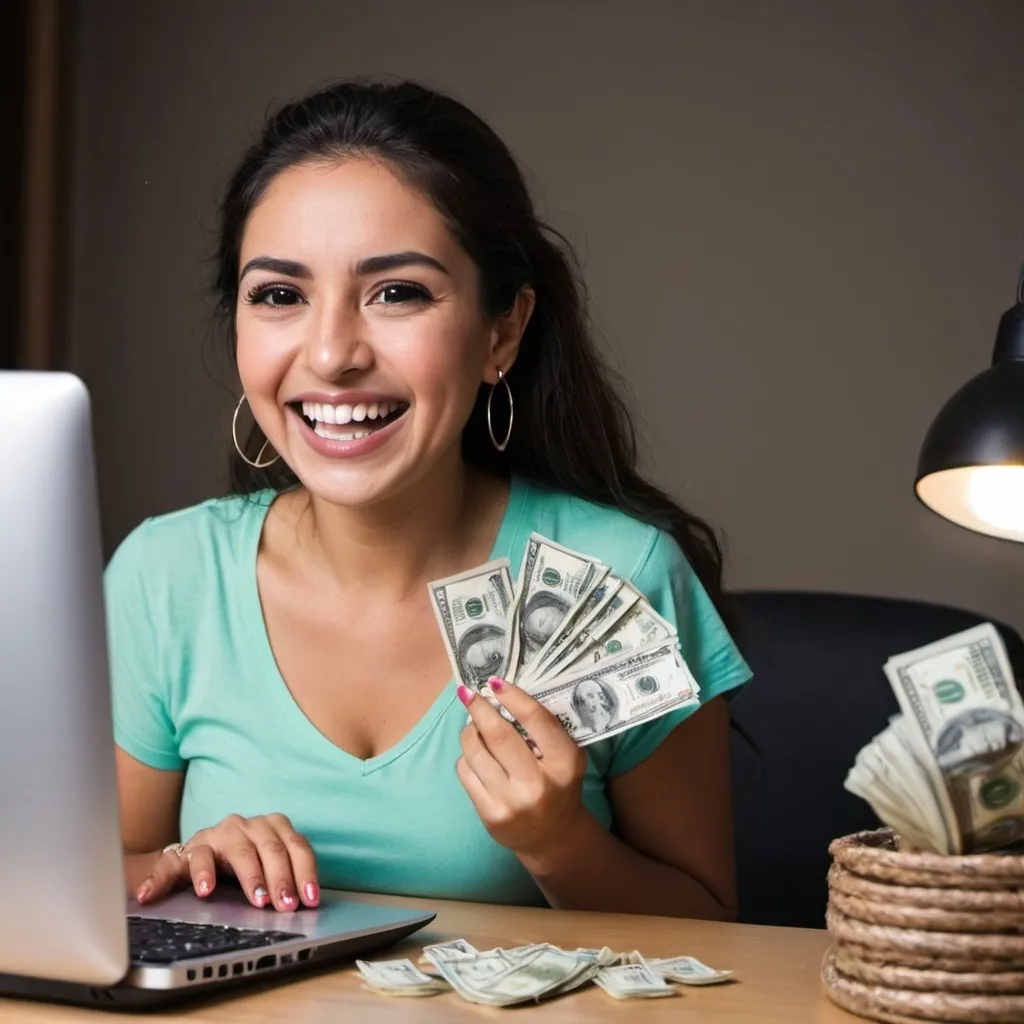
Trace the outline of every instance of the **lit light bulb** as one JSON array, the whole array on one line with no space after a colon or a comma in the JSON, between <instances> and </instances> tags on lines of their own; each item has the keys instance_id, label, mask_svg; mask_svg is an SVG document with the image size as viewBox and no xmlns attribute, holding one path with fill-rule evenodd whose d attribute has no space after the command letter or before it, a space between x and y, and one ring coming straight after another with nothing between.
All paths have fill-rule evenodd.
<instances>
[{"instance_id":1,"label":"lit light bulb","mask_svg":"<svg viewBox=\"0 0 1024 1024\"><path fill-rule=\"evenodd\" d=\"M982 521L998 529L1024 534L1024 466L1015 465L972 467L967 483L964 500L969 509Z\"/></svg>"}]
</instances>

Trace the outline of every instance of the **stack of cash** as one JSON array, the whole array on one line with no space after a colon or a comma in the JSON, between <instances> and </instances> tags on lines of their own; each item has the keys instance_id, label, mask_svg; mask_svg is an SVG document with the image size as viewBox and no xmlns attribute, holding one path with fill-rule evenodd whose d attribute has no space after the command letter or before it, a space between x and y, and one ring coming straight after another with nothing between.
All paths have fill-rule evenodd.
<instances>
[{"instance_id":1,"label":"stack of cash","mask_svg":"<svg viewBox=\"0 0 1024 1024\"><path fill-rule=\"evenodd\" d=\"M846 789L867 800L881 820L900 834L902 847L947 854L982 852L1007 846L1024 838L1024 704L1016 686L1004 644L995 627L987 623L916 650L890 658L884 669L896 694L902 712L860 752L845 782Z\"/></svg>"},{"instance_id":2,"label":"stack of cash","mask_svg":"<svg viewBox=\"0 0 1024 1024\"><path fill-rule=\"evenodd\" d=\"M630 582L615 575L610 567L534 533L529 538L514 588L508 559L502 558L429 585L433 606L456 678L467 687L488 695L487 680L494 675L523 688L559 718L568 733L581 747L612 736L681 707L697 705L699 687L681 655L675 628L655 611Z\"/></svg>"},{"instance_id":3,"label":"stack of cash","mask_svg":"<svg viewBox=\"0 0 1024 1024\"><path fill-rule=\"evenodd\" d=\"M408 959L372 963L356 961L366 987L379 994L394 996L428 996L452 989L466 1001L500 1007L560 996L592 982L616 999L670 996L677 992L667 981L693 985L708 985L731 979L731 971L716 971L691 957L646 960L637 952L617 955L610 948L565 950L547 943L481 952L462 938L451 942L424 947L421 964L435 968L437 976L425 973Z\"/></svg>"}]
</instances>

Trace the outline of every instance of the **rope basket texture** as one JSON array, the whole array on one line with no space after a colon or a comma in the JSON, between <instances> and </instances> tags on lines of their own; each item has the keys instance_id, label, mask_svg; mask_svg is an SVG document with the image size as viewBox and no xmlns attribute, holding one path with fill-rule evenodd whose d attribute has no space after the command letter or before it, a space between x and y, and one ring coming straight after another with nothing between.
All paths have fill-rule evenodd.
<instances>
[{"instance_id":1,"label":"rope basket texture","mask_svg":"<svg viewBox=\"0 0 1024 1024\"><path fill-rule=\"evenodd\" d=\"M822 966L822 979L831 1001L853 1013L888 1024L922 1024L928 1020L955 1024L1024 1024L1024 857L1017 854L942 855L898 850L898 837L890 828L838 838L830 846L828 929L833 940Z\"/></svg>"}]
</instances>

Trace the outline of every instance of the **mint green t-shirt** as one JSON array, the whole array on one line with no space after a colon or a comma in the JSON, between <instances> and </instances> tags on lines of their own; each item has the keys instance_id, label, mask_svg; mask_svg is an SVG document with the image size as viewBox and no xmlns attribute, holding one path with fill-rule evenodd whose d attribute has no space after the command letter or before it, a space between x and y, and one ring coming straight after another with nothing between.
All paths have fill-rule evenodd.
<instances>
[{"instance_id":1,"label":"mint green t-shirt","mask_svg":"<svg viewBox=\"0 0 1024 1024\"><path fill-rule=\"evenodd\" d=\"M245 498L222 498L145 521L122 542L106 570L106 595L116 743L127 753L155 769L186 770L179 827L183 838L232 814L284 813L315 848L321 886L377 892L511 904L543 904L542 894L515 856L489 838L455 772L466 715L450 680L422 718L396 746L366 761L347 753L322 735L294 701L276 665L263 619L256 574L258 543L273 491ZM631 581L678 630L682 653L701 688L702 703L747 681L751 674L688 562L671 536L620 512L515 478L491 557L508 556L516 574L531 530L597 558ZM612 822L605 781L640 764L692 709L683 709L589 747L583 798L588 809L608 828Z\"/></svg>"}]
</instances>

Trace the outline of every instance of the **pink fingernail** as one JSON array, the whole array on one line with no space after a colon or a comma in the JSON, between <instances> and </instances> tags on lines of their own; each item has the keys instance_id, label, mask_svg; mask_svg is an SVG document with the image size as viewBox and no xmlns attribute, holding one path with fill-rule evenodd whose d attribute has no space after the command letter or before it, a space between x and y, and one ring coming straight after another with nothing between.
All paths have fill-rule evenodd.
<instances>
[{"instance_id":1,"label":"pink fingernail","mask_svg":"<svg viewBox=\"0 0 1024 1024\"><path fill-rule=\"evenodd\" d=\"M203 879L199 882L198 889L198 893L203 896L207 895L210 891L210 884L208 880Z\"/></svg>"},{"instance_id":2,"label":"pink fingernail","mask_svg":"<svg viewBox=\"0 0 1024 1024\"><path fill-rule=\"evenodd\" d=\"M138 902L141 903L150 895L152 888L149 883L144 883L139 889L136 897Z\"/></svg>"},{"instance_id":3,"label":"pink fingernail","mask_svg":"<svg viewBox=\"0 0 1024 1024\"><path fill-rule=\"evenodd\" d=\"M284 890L282 890L280 894L280 900L283 905L290 908L295 905L296 899L291 894Z\"/></svg>"},{"instance_id":4,"label":"pink fingernail","mask_svg":"<svg viewBox=\"0 0 1024 1024\"><path fill-rule=\"evenodd\" d=\"M488 679L488 685L495 691L500 692L504 689L506 684L500 677L493 676Z\"/></svg>"},{"instance_id":5,"label":"pink fingernail","mask_svg":"<svg viewBox=\"0 0 1024 1024\"><path fill-rule=\"evenodd\" d=\"M460 700L467 708L475 695L472 690L462 684L460 684L457 690L457 695Z\"/></svg>"},{"instance_id":6,"label":"pink fingernail","mask_svg":"<svg viewBox=\"0 0 1024 1024\"><path fill-rule=\"evenodd\" d=\"M304 887L304 892L307 903L314 904L318 902L319 898L319 888L317 884L312 882L307 882Z\"/></svg>"}]
</instances>

